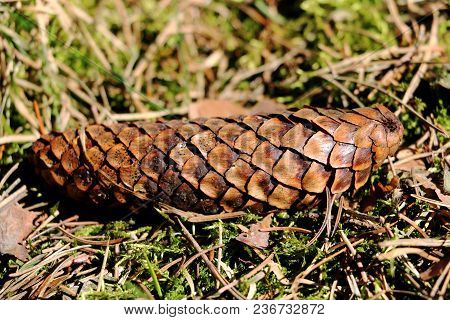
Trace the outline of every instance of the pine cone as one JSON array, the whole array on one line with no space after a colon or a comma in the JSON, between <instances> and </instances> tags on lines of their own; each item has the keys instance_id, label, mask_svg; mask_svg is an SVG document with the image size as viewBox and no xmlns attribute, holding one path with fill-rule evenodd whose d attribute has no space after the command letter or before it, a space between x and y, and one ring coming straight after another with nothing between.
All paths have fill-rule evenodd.
<instances>
[{"instance_id":1,"label":"pine cone","mask_svg":"<svg viewBox=\"0 0 450 320\"><path fill-rule=\"evenodd\" d=\"M401 143L403 132L403 125L386 107L378 105L374 108L360 108L350 111L306 107L298 111L273 114L190 120L177 120L153 123L148 122L120 123L109 126L92 124L84 129L66 131L62 133L54 132L41 138L33 144L33 162L37 172L51 185L56 185L72 198L83 201L88 199L98 205L129 204L135 201L160 201L184 210L208 213L228 212L246 209L261 211L271 208L288 209L311 203L328 187L333 194L358 189L366 183L372 169L379 167L388 155L393 155Z\"/></svg>"}]
</instances>

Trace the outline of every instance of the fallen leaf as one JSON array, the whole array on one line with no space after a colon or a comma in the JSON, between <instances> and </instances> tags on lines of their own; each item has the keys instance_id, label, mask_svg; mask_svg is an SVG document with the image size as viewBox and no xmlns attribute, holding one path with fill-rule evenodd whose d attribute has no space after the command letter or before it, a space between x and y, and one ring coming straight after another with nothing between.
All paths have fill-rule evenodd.
<instances>
[{"instance_id":1,"label":"fallen leaf","mask_svg":"<svg viewBox=\"0 0 450 320\"><path fill-rule=\"evenodd\" d=\"M400 187L400 181L398 176L394 176L389 183L385 185L380 182L378 182L375 186L371 186L370 193L366 196L359 202L360 206L360 211L366 213L371 211L375 208L377 200L383 198L388 194Z\"/></svg>"},{"instance_id":2,"label":"fallen leaf","mask_svg":"<svg viewBox=\"0 0 450 320\"><path fill-rule=\"evenodd\" d=\"M17 204L12 204L0 209L0 253L13 255L24 262L27 258L28 252L21 242L29 235L33 229L33 220L37 217L37 213L28 211L24 209Z\"/></svg>"},{"instance_id":3,"label":"fallen leaf","mask_svg":"<svg viewBox=\"0 0 450 320\"><path fill-rule=\"evenodd\" d=\"M234 102L225 100L205 99L194 102L188 106L188 116L190 119L201 118L224 117L229 117L239 115L245 115L267 113L280 113L286 110L286 106L270 99L264 99L260 101L254 106L251 108L246 108Z\"/></svg>"},{"instance_id":4,"label":"fallen leaf","mask_svg":"<svg viewBox=\"0 0 450 320\"><path fill-rule=\"evenodd\" d=\"M406 148L399 150L396 155L397 159L401 160L411 156L417 153L417 151L415 149L411 148Z\"/></svg>"},{"instance_id":5,"label":"fallen leaf","mask_svg":"<svg viewBox=\"0 0 450 320\"><path fill-rule=\"evenodd\" d=\"M263 99L250 109L250 113L253 114L270 113L268 114L275 113L281 113L285 111L286 111L286 106L275 101L270 99Z\"/></svg>"},{"instance_id":6,"label":"fallen leaf","mask_svg":"<svg viewBox=\"0 0 450 320\"><path fill-rule=\"evenodd\" d=\"M259 230L261 229L265 229L269 228L271 223L273 214L269 214L260 221L256 223L251 225L248 231L240 234L236 238L236 240L255 248L263 249L267 248L269 244L269 240L270 232L264 231Z\"/></svg>"},{"instance_id":7,"label":"fallen leaf","mask_svg":"<svg viewBox=\"0 0 450 320\"><path fill-rule=\"evenodd\" d=\"M387 185L383 185L382 183L378 182L377 186L379 193L384 194L386 194L392 191L400 186L400 180L398 176L394 176L391 180Z\"/></svg>"},{"instance_id":8,"label":"fallen leaf","mask_svg":"<svg viewBox=\"0 0 450 320\"><path fill-rule=\"evenodd\" d=\"M411 160L404 163L396 164L394 165L395 169L403 171L420 170L426 170L425 162L421 159L411 159ZM417 154L417 150L410 148L406 148L399 151L396 156L398 160L402 160L410 157L416 154Z\"/></svg>"},{"instance_id":9,"label":"fallen leaf","mask_svg":"<svg viewBox=\"0 0 450 320\"><path fill-rule=\"evenodd\" d=\"M445 258L435 263L428 269L420 274L420 278L425 281L429 280L434 277L439 276L440 276L446 267L449 262L450 264L450 258Z\"/></svg>"},{"instance_id":10,"label":"fallen leaf","mask_svg":"<svg viewBox=\"0 0 450 320\"><path fill-rule=\"evenodd\" d=\"M435 191L438 197L443 203L448 205L449 203L450 205L450 196L444 194L438 189L435 190Z\"/></svg>"},{"instance_id":11,"label":"fallen leaf","mask_svg":"<svg viewBox=\"0 0 450 320\"><path fill-rule=\"evenodd\" d=\"M249 110L235 103L228 101L224 100L204 99L205 100L200 100L189 105L188 117L191 119L200 118L223 117L228 117L236 115L248 114Z\"/></svg>"},{"instance_id":12,"label":"fallen leaf","mask_svg":"<svg viewBox=\"0 0 450 320\"><path fill-rule=\"evenodd\" d=\"M441 201L446 204L450 204L450 196L443 194L436 184L431 181L425 174L416 174L415 177L416 179L424 188L433 190Z\"/></svg>"}]
</instances>

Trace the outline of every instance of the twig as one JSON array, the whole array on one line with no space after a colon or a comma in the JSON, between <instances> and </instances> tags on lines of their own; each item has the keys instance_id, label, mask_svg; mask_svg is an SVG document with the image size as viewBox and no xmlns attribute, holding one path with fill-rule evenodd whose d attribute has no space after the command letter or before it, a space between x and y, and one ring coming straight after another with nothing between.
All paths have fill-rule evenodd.
<instances>
[{"instance_id":1,"label":"twig","mask_svg":"<svg viewBox=\"0 0 450 320\"><path fill-rule=\"evenodd\" d=\"M347 88L339 82L334 79L331 76L325 75L320 77L322 77L322 78L336 86L338 88L348 96L360 107L365 107L365 105Z\"/></svg>"},{"instance_id":2,"label":"twig","mask_svg":"<svg viewBox=\"0 0 450 320\"><path fill-rule=\"evenodd\" d=\"M428 152L416 154L410 156L405 158L400 159L392 164L395 166L398 166L402 164L406 163L410 161L424 158L435 155L439 153L444 152L449 148L450 148L450 142L449 142L439 149L435 151Z\"/></svg>"},{"instance_id":3,"label":"twig","mask_svg":"<svg viewBox=\"0 0 450 320\"><path fill-rule=\"evenodd\" d=\"M389 240L383 241L378 244L382 248L393 246L400 246L423 247L450 247L450 240L445 240L433 239L430 238L426 239L407 239Z\"/></svg>"},{"instance_id":4,"label":"twig","mask_svg":"<svg viewBox=\"0 0 450 320\"><path fill-rule=\"evenodd\" d=\"M224 245L223 244L219 244L210 248L202 250L199 252L198 252L191 257L182 265L177 273L181 270L184 269L188 268L189 265L193 262L200 256L214 250L218 249L223 248ZM220 270L218 266L218 271Z\"/></svg>"},{"instance_id":5,"label":"twig","mask_svg":"<svg viewBox=\"0 0 450 320\"><path fill-rule=\"evenodd\" d=\"M115 239L111 240L99 241L85 239L78 237L74 235L62 228L63 227L58 226L57 229L59 230L70 238L74 239L78 242L85 244L89 244L93 245L104 246L114 245L120 243L121 243L125 240L122 238Z\"/></svg>"},{"instance_id":6,"label":"twig","mask_svg":"<svg viewBox=\"0 0 450 320\"><path fill-rule=\"evenodd\" d=\"M225 213L206 215L194 212L181 210L166 204L162 203L161 202L160 207L167 213L172 213L177 215L187 220L188 222L195 223L207 222L221 220L236 218L243 216L247 214L247 212L241 211Z\"/></svg>"},{"instance_id":7,"label":"twig","mask_svg":"<svg viewBox=\"0 0 450 320\"><path fill-rule=\"evenodd\" d=\"M40 110L38 103L34 100L33 102L33 106L34 110L37 120L39 127L39 131L41 135L45 135L47 132L47 131L43 123L41 115Z\"/></svg>"},{"instance_id":8,"label":"twig","mask_svg":"<svg viewBox=\"0 0 450 320\"><path fill-rule=\"evenodd\" d=\"M218 235L219 233L218 239L218 243L220 247L218 248L217 255L217 269L220 274L220 272L223 254L223 248L222 250L223 244L223 225L222 221L219 221L218 224ZM219 287L220 284L217 280L216 286Z\"/></svg>"},{"instance_id":9,"label":"twig","mask_svg":"<svg viewBox=\"0 0 450 320\"><path fill-rule=\"evenodd\" d=\"M411 34L411 30L402 20L399 14L398 8L396 2L393 0L386 0L387 6L394 23L397 27L401 33L402 36L404 36L407 42L410 43L412 42Z\"/></svg>"},{"instance_id":10,"label":"twig","mask_svg":"<svg viewBox=\"0 0 450 320\"><path fill-rule=\"evenodd\" d=\"M176 108L178 109L156 111L152 111L137 113L111 114L111 118L116 121L133 121L144 120L155 119L169 115L185 114L189 111L187 107Z\"/></svg>"},{"instance_id":11,"label":"twig","mask_svg":"<svg viewBox=\"0 0 450 320\"><path fill-rule=\"evenodd\" d=\"M217 270L214 265L208 258L205 253L202 253L201 256L204 261L216 279L218 279L223 286L229 285L228 284L228 283ZM197 251L201 253L202 249L198 243L186 228L182 222L177 217L177 221L180 226L182 230L184 235L187 239L194 247ZM229 288L228 290L235 298L240 299L245 299L245 297L239 292L234 288Z\"/></svg>"},{"instance_id":12,"label":"twig","mask_svg":"<svg viewBox=\"0 0 450 320\"><path fill-rule=\"evenodd\" d=\"M26 186L22 186L13 193L4 199L0 201L0 209L12 203L18 202L19 201L24 198L27 194L27 191Z\"/></svg>"},{"instance_id":13,"label":"twig","mask_svg":"<svg viewBox=\"0 0 450 320\"><path fill-rule=\"evenodd\" d=\"M408 223L415 229L425 238L429 238L429 237L423 229L418 226L415 222L403 214L400 213L399 216L400 218Z\"/></svg>"},{"instance_id":14,"label":"twig","mask_svg":"<svg viewBox=\"0 0 450 320\"><path fill-rule=\"evenodd\" d=\"M310 241L309 240L305 247L306 248L310 246L320 237L331 218L331 213L334 200L337 194L333 194L331 197L328 187L327 188L327 206L324 219L322 224L319 230Z\"/></svg>"},{"instance_id":15,"label":"twig","mask_svg":"<svg viewBox=\"0 0 450 320\"><path fill-rule=\"evenodd\" d=\"M110 248L109 244L107 244L102 264L98 282L97 287L97 292L99 292L102 290L104 290L104 278L106 267L107 261L109 256Z\"/></svg>"},{"instance_id":16,"label":"twig","mask_svg":"<svg viewBox=\"0 0 450 320\"><path fill-rule=\"evenodd\" d=\"M2 178L0 181L0 190L12 174L16 171L19 166L19 163L17 163L11 167Z\"/></svg>"},{"instance_id":17,"label":"twig","mask_svg":"<svg viewBox=\"0 0 450 320\"><path fill-rule=\"evenodd\" d=\"M313 271L321 266L326 263L332 260L337 256L348 250L348 248L346 247L328 256L317 263L308 267L308 268L297 275L292 284L292 292L296 298L298 289L298 285L300 284L301 279L303 279ZM364 239L360 239L352 243L353 247L364 241Z\"/></svg>"},{"instance_id":18,"label":"twig","mask_svg":"<svg viewBox=\"0 0 450 320\"><path fill-rule=\"evenodd\" d=\"M380 254L376 257L381 261L382 260L386 260L393 259L397 257L409 254L416 254L422 257L431 261L436 262L440 261L440 259L434 256L429 254L423 250L418 248L397 248L388 252Z\"/></svg>"},{"instance_id":19,"label":"twig","mask_svg":"<svg viewBox=\"0 0 450 320\"><path fill-rule=\"evenodd\" d=\"M28 274L38 269L39 269L48 263L55 261L71 252L81 249L86 248L90 248L90 245L86 245L74 247L63 251L62 250L68 247L69 247L69 245L65 245L65 246L61 248L56 252L55 252L43 260L39 263L29 268L12 273L8 276L13 277L18 277L25 274Z\"/></svg>"},{"instance_id":20,"label":"twig","mask_svg":"<svg viewBox=\"0 0 450 320\"><path fill-rule=\"evenodd\" d=\"M17 134L13 135L9 135L1 137L0 138L0 145L12 143L25 143L32 142L38 139L39 137L40 136L36 134L30 135L20 134Z\"/></svg>"},{"instance_id":21,"label":"twig","mask_svg":"<svg viewBox=\"0 0 450 320\"><path fill-rule=\"evenodd\" d=\"M330 66L324 67L318 70L311 73L310 77L318 76L322 76L330 73L332 67L337 74L341 74L345 72L357 70L358 68L363 67L367 65L376 59L383 59L383 57L395 55L401 55L412 52L424 52L428 50L438 51L442 51L442 48L436 47L429 48L429 45L421 45L417 46L402 47L394 46L377 51L367 52L360 55L347 58L334 64Z\"/></svg>"},{"instance_id":22,"label":"twig","mask_svg":"<svg viewBox=\"0 0 450 320\"><path fill-rule=\"evenodd\" d=\"M280 231L292 231L304 233L308 234L313 232L310 230L298 227L285 227L279 226L281 227L275 227L261 228L258 230L263 232Z\"/></svg>"},{"instance_id":23,"label":"twig","mask_svg":"<svg viewBox=\"0 0 450 320\"><path fill-rule=\"evenodd\" d=\"M448 290L448 286L450 282L450 270L448 270L447 275L444 281L440 291L439 290L439 295L442 297L444 297L447 290Z\"/></svg>"},{"instance_id":24,"label":"twig","mask_svg":"<svg viewBox=\"0 0 450 320\"><path fill-rule=\"evenodd\" d=\"M450 271L450 261L446 266L444 270L437 280L436 281L430 293L430 296L433 297L435 296L439 288L439 286L446 277Z\"/></svg>"},{"instance_id":25,"label":"twig","mask_svg":"<svg viewBox=\"0 0 450 320\"><path fill-rule=\"evenodd\" d=\"M58 216L59 216L60 212L59 210L55 210L50 216L46 218L46 220L41 223L28 237L28 239L32 239L43 229L54 219Z\"/></svg>"},{"instance_id":26,"label":"twig","mask_svg":"<svg viewBox=\"0 0 450 320\"><path fill-rule=\"evenodd\" d=\"M244 280L249 279L263 269L266 265L270 264L272 261L274 254L275 253L271 253L262 263L245 275L240 279L235 280L231 282L227 285L218 290L218 292L217 292L219 295L238 284L240 282Z\"/></svg>"},{"instance_id":27,"label":"twig","mask_svg":"<svg viewBox=\"0 0 450 320\"><path fill-rule=\"evenodd\" d=\"M355 256L357 252L343 231L341 229L340 234L340 235L342 239L349 249L350 251L351 256Z\"/></svg>"},{"instance_id":28,"label":"twig","mask_svg":"<svg viewBox=\"0 0 450 320\"><path fill-rule=\"evenodd\" d=\"M305 53L304 49L295 48L287 53L282 57L273 60L252 70L246 70L237 72L230 81L230 82L223 91L219 97L223 98L230 94L238 83L257 74L262 73L268 70L275 70L279 68L283 64L292 59L302 52Z\"/></svg>"},{"instance_id":29,"label":"twig","mask_svg":"<svg viewBox=\"0 0 450 320\"><path fill-rule=\"evenodd\" d=\"M342 195L339 200L339 206L337 215L335 219L335 222L333 230L331 234L332 237L335 233L339 225L339 223L341 219L343 208L344 197Z\"/></svg>"},{"instance_id":30,"label":"twig","mask_svg":"<svg viewBox=\"0 0 450 320\"><path fill-rule=\"evenodd\" d=\"M450 203L446 203L435 200L418 195L414 194L411 194L411 197L421 200L425 202L427 202L438 206L442 206L445 207L450 208Z\"/></svg>"},{"instance_id":31,"label":"twig","mask_svg":"<svg viewBox=\"0 0 450 320\"><path fill-rule=\"evenodd\" d=\"M416 73L412 79L401 101L406 104L411 98L419 85L422 78L426 72L428 68L428 63L421 63ZM439 11L434 9L433 14L433 20L430 33L429 42L428 44L430 48L438 45L438 38L439 16ZM430 61L432 57L432 50L426 50L422 59L426 62ZM392 0L388 0L388 2L395 2Z\"/></svg>"},{"instance_id":32,"label":"twig","mask_svg":"<svg viewBox=\"0 0 450 320\"><path fill-rule=\"evenodd\" d=\"M335 300L334 294L336 290L338 281L336 280L334 280L332 284L331 290L330 291L329 300Z\"/></svg>"}]
</instances>

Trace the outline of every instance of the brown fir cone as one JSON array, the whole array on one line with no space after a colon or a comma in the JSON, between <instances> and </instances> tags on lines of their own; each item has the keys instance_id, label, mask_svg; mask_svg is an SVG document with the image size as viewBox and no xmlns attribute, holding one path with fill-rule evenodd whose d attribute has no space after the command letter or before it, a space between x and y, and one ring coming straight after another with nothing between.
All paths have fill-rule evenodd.
<instances>
[{"instance_id":1,"label":"brown fir cone","mask_svg":"<svg viewBox=\"0 0 450 320\"><path fill-rule=\"evenodd\" d=\"M208 213L228 212L246 209L260 211L270 208L288 209L311 203L328 187L333 194L358 189L366 183L372 169L381 165L388 155L393 155L401 143L403 132L403 125L386 107L378 105L373 108L360 108L349 111L306 107L298 111L272 114L189 120L176 120L154 123L146 122L120 123L109 126L101 125L91 125L83 129L52 133L42 137L33 144L33 160L36 170L49 184L57 186L72 198L79 200L89 200L98 205L128 204L134 201L160 201L184 210Z\"/></svg>"}]
</instances>

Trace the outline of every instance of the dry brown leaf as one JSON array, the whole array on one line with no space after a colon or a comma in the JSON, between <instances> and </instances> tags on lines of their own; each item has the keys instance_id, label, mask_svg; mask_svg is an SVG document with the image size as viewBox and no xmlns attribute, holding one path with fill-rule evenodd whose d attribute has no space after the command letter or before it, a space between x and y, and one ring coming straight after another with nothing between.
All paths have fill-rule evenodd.
<instances>
[{"instance_id":1,"label":"dry brown leaf","mask_svg":"<svg viewBox=\"0 0 450 320\"><path fill-rule=\"evenodd\" d=\"M421 159L413 159L404 163L396 164L395 165L395 169L403 171L420 170L426 170L425 162ZM399 160L405 159L414 155L417 154L417 150L410 148L406 148L401 150L396 155Z\"/></svg>"},{"instance_id":2,"label":"dry brown leaf","mask_svg":"<svg viewBox=\"0 0 450 320\"><path fill-rule=\"evenodd\" d=\"M443 194L439 189L435 189L435 191L438 197L443 203L448 205L449 203L450 205L450 196Z\"/></svg>"},{"instance_id":3,"label":"dry brown leaf","mask_svg":"<svg viewBox=\"0 0 450 320\"><path fill-rule=\"evenodd\" d=\"M228 117L236 115L247 114L250 112L245 108L235 103L229 101L223 100L206 99L204 100L200 100L189 105L188 110L189 108L188 115L190 119L200 118L223 117Z\"/></svg>"},{"instance_id":4,"label":"dry brown leaf","mask_svg":"<svg viewBox=\"0 0 450 320\"><path fill-rule=\"evenodd\" d=\"M0 210L0 253L13 255L24 262L27 259L28 253L24 246L20 243L33 231L33 220L37 217L37 213L28 211L22 208L17 204L12 204Z\"/></svg>"},{"instance_id":5,"label":"dry brown leaf","mask_svg":"<svg viewBox=\"0 0 450 320\"><path fill-rule=\"evenodd\" d=\"M380 193L382 194L386 194L392 191L400 186L400 180L398 176L394 176L391 180L387 185L383 185L383 184L379 182L376 187L377 188L378 188Z\"/></svg>"},{"instance_id":6,"label":"dry brown leaf","mask_svg":"<svg viewBox=\"0 0 450 320\"><path fill-rule=\"evenodd\" d=\"M267 113L280 113L287 110L285 106L270 99L264 99L260 101L252 108L246 108L236 103L224 100L204 99L205 100L200 100L189 105L188 115L190 119L201 118L224 117L229 117L239 115L243 115Z\"/></svg>"},{"instance_id":7,"label":"dry brown leaf","mask_svg":"<svg viewBox=\"0 0 450 320\"><path fill-rule=\"evenodd\" d=\"M263 249L267 248L269 244L269 240L270 232L264 231L259 230L262 229L266 229L270 227L272 219L272 214L269 214L260 221L256 223L251 225L248 231L240 234L235 239L250 246L256 248Z\"/></svg>"},{"instance_id":8,"label":"dry brown leaf","mask_svg":"<svg viewBox=\"0 0 450 320\"><path fill-rule=\"evenodd\" d=\"M270 99L263 99L250 109L250 113L252 114L271 113L281 113L284 111L286 111L286 107L282 104Z\"/></svg>"},{"instance_id":9,"label":"dry brown leaf","mask_svg":"<svg viewBox=\"0 0 450 320\"><path fill-rule=\"evenodd\" d=\"M374 186L371 187L370 194L364 197L360 203L360 210L365 213L372 211L375 208L377 200L386 197L384 196L400 186L400 181L398 176L394 176L389 183L385 185L379 182Z\"/></svg>"},{"instance_id":10,"label":"dry brown leaf","mask_svg":"<svg viewBox=\"0 0 450 320\"><path fill-rule=\"evenodd\" d=\"M422 174L416 174L415 177L416 179L424 188L433 190L441 201L446 204L450 204L450 196L443 194L436 184L433 183L426 175Z\"/></svg>"},{"instance_id":11,"label":"dry brown leaf","mask_svg":"<svg viewBox=\"0 0 450 320\"><path fill-rule=\"evenodd\" d=\"M450 258L446 258L442 259L438 262L434 263L430 268L420 274L421 279L425 281L429 280L434 277L439 276L440 276L446 267L449 262L450 264Z\"/></svg>"}]
</instances>

